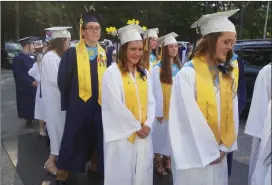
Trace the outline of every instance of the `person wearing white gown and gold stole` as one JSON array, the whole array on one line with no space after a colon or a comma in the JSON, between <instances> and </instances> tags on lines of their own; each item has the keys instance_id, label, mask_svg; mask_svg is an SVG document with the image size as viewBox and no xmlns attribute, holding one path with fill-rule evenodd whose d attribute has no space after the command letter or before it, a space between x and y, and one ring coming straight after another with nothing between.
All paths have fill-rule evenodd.
<instances>
[{"instance_id":1,"label":"person wearing white gown and gold stole","mask_svg":"<svg viewBox=\"0 0 272 185\"><path fill-rule=\"evenodd\" d=\"M154 161L157 174L160 175L167 175L167 173L171 173L171 150L169 136L169 131L168 127L169 123L169 106L171 94L172 84L174 80L176 75L181 68L181 64L178 53L178 44L175 38L179 35L173 32L159 38L158 41L162 46L162 60L157 63L152 70L151 73L153 92L156 104L155 114L156 118L154 121L153 126L152 138L153 142L153 148L155 156L155 161ZM163 156L161 159L161 155Z\"/></svg>"},{"instance_id":2,"label":"person wearing white gown and gold stole","mask_svg":"<svg viewBox=\"0 0 272 185\"><path fill-rule=\"evenodd\" d=\"M153 28L145 31L143 35L144 41L144 54L143 59L145 64L145 68L151 71L153 67L157 64L158 60L156 54L157 56L157 42L159 30L158 28Z\"/></svg>"},{"instance_id":3,"label":"person wearing white gown and gold stole","mask_svg":"<svg viewBox=\"0 0 272 185\"><path fill-rule=\"evenodd\" d=\"M238 69L237 56L233 54L232 49L236 39L236 30L234 24L227 19L239 10L232 10L226 12L204 15L195 23L190 27L195 28L200 27L202 38L197 42L189 61L185 64L177 75L173 84L170 103L169 118L169 132L172 151L172 168L174 185L228 185L228 176L226 154L237 149L237 139L239 124L238 101L237 95L238 77Z\"/></svg>"},{"instance_id":4,"label":"person wearing white gown and gold stole","mask_svg":"<svg viewBox=\"0 0 272 185\"><path fill-rule=\"evenodd\" d=\"M117 63L113 63L106 71L103 78L102 97L102 113L104 136L104 185L153 185L153 154L152 139L150 133L154 119L155 107L155 102L152 91L151 79L148 72L144 67L142 62L143 50L143 42L140 34L143 33L143 29L137 25L128 25L117 30L121 43Z\"/></svg>"},{"instance_id":5,"label":"person wearing white gown and gold stole","mask_svg":"<svg viewBox=\"0 0 272 185\"><path fill-rule=\"evenodd\" d=\"M267 114L267 109L271 100L271 63L262 68L259 73L255 82L252 100L250 109L245 129L245 133L253 137L252 142L251 155L250 159L248 179L249 185L250 185L252 176L255 169L259 154L261 142L262 133L264 128L264 125Z\"/></svg>"}]
</instances>

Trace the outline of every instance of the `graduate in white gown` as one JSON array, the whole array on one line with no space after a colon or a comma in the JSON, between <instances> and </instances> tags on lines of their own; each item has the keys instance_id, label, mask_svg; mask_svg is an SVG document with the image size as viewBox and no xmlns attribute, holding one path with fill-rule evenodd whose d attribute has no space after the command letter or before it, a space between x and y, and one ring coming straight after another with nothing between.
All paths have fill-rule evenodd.
<instances>
[{"instance_id":1,"label":"graduate in white gown","mask_svg":"<svg viewBox=\"0 0 272 185\"><path fill-rule=\"evenodd\" d=\"M237 137L239 125L238 102L237 96L238 74L238 64L236 58L238 56L232 54L232 49L236 36L236 30L234 24L227 19L239 10L232 10L230 11L217 13L202 16L197 22L192 25L192 28L200 27L202 38L197 42L189 61L185 64L177 75L172 87L169 116L169 132L173 158L172 161L172 168L174 185L228 185L228 178L226 153L237 149Z\"/></svg>"},{"instance_id":2,"label":"graduate in white gown","mask_svg":"<svg viewBox=\"0 0 272 185\"><path fill-rule=\"evenodd\" d=\"M153 92L156 104L155 115L156 119L154 120L153 127L152 136L153 144L153 148L155 155L155 165L156 171L158 175L166 175L171 172L171 148L169 136L169 128L168 130L169 122L169 108L172 86L174 80L176 75L181 68L181 64L178 53L178 44L175 37L179 36L175 33L170 33L160 38L159 37L158 41L162 47L162 61L158 62L154 67L151 72L151 76L152 82ZM160 158L162 154L163 158Z\"/></svg>"},{"instance_id":3,"label":"graduate in white gown","mask_svg":"<svg viewBox=\"0 0 272 185\"><path fill-rule=\"evenodd\" d=\"M271 63L261 69L259 73L255 82L252 100L250 109L245 129L245 133L251 136L253 136L252 143L251 154L249 168L249 172L248 181L250 185L252 175L256 165L259 154L262 134L267 113L267 109L269 104L269 102L271 99Z\"/></svg>"},{"instance_id":4,"label":"graduate in white gown","mask_svg":"<svg viewBox=\"0 0 272 185\"><path fill-rule=\"evenodd\" d=\"M38 40L33 42L35 43L34 44L36 56L36 61L28 72L28 74L34 78L38 83L36 94L35 105L34 118L38 120L39 120L39 127L40 125L39 131L41 136L46 136L44 120L45 120L45 116L44 107L42 99L42 93L40 75L40 71L41 63L43 56L42 52L43 48L43 45L42 40Z\"/></svg>"},{"instance_id":5,"label":"graduate in white gown","mask_svg":"<svg viewBox=\"0 0 272 185\"><path fill-rule=\"evenodd\" d=\"M258 155L256 161L256 167L255 167L249 184L254 185L271 185L271 159L272 161L271 154L271 99L270 101L267 114L262 133L261 138L261 143L259 148Z\"/></svg>"},{"instance_id":6,"label":"graduate in white gown","mask_svg":"<svg viewBox=\"0 0 272 185\"><path fill-rule=\"evenodd\" d=\"M41 77L43 93L43 98L45 109L45 119L47 127L48 134L50 139L50 155L44 166L45 170L55 175L57 171L56 164L56 157L58 156L61 142L65 123L65 111L61 111L61 102L60 93L57 82L57 78L61 57L65 51L69 48L69 42L71 37L70 33L67 29L71 27L52 27L45 30L52 31L48 51L44 56L41 63Z\"/></svg>"},{"instance_id":7,"label":"graduate in white gown","mask_svg":"<svg viewBox=\"0 0 272 185\"><path fill-rule=\"evenodd\" d=\"M154 120L155 108L155 102L152 91L151 80L148 71L144 69L142 61L143 51L143 42L140 34L144 31L139 25L128 25L117 30L122 44L118 53L118 62L111 65L106 71L103 78L102 99L102 113L104 136L104 185L153 185L153 155L152 138L150 132Z\"/></svg>"},{"instance_id":8,"label":"graduate in white gown","mask_svg":"<svg viewBox=\"0 0 272 185\"><path fill-rule=\"evenodd\" d=\"M144 54L143 59L145 64L145 68L151 71L153 67L157 64L158 61L157 56L157 50L158 50L157 46L157 42L159 30L158 28L153 28L145 31L143 35L144 41Z\"/></svg>"}]
</instances>

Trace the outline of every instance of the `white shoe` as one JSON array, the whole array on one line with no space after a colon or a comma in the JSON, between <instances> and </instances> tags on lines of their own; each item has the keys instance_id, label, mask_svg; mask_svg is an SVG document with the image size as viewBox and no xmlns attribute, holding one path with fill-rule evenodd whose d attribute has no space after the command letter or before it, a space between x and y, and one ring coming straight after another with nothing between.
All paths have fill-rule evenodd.
<instances>
[{"instance_id":1,"label":"white shoe","mask_svg":"<svg viewBox=\"0 0 272 185\"><path fill-rule=\"evenodd\" d=\"M47 136L46 132L43 130L38 131L40 132L40 136Z\"/></svg>"}]
</instances>

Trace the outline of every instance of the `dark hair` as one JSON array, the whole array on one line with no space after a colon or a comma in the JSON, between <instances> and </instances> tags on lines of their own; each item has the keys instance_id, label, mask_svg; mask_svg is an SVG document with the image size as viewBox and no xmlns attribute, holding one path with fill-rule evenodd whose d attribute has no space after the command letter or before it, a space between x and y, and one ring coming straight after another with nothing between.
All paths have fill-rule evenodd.
<instances>
[{"instance_id":1,"label":"dark hair","mask_svg":"<svg viewBox=\"0 0 272 185\"><path fill-rule=\"evenodd\" d=\"M126 55L127 51L129 42L127 43L126 43L121 46L120 46L117 62L119 68L122 74L129 72L128 66L127 63L127 53ZM137 71L140 72L140 73L142 77L146 76L145 67L144 68L143 56L138 63L136 65Z\"/></svg>"},{"instance_id":2,"label":"dark hair","mask_svg":"<svg viewBox=\"0 0 272 185\"><path fill-rule=\"evenodd\" d=\"M66 40L67 42L67 38L57 38L53 40L49 43L47 51L56 50L56 52L61 58L64 52L65 52L64 49L64 44Z\"/></svg>"},{"instance_id":3,"label":"dark hair","mask_svg":"<svg viewBox=\"0 0 272 185\"><path fill-rule=\"evenodd\" d=\"M167 84L171 84L173 83L172 78L172 66L170 61L168 45L166 46L164 46L162 53L161 67L160 80L163 83ZM176 64L180 70L182 66L179 57L179 53L177 53L177 54L173 59L173 64Z\"/></svg>"}]
</instances>

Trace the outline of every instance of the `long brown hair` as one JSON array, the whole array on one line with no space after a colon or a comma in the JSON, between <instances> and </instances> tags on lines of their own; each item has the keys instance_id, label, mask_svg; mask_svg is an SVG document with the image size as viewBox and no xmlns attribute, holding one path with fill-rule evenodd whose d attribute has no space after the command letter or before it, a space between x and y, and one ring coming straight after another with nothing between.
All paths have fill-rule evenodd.
<instances>
[{"instance_id":1,"label":"long brown hair","mask_svg":"<svg viewBox=\"0 0 272 185\"><path fill-rule=\"evenodd\" d=\"M117 63L120 70L122 74L129 72L127 57L127 51L129 42L127 43L126 43L121 46L120 47L118 57ZM140 72L142 77L145 76L145 72L144 68L145 69L143 60L143 56L138 63L136 65L137 70Z\"/></svg>"},{"instance_id":2,"label":"long brown hair","mask_svg":"<svg viewBox=\"0 0 272 185\"><path fill-rule=\"evenodd\" d=\"M219 60L216 58L216 45L218 38L224 33L220 32L215 32L217 33L211 33L207 35L206 35L197 41L195 48L194 47L190 54L190 60L191 60L195 57L203 56L207 54L208 52L210 59L211 57L212 61L217 61ZM230 64L230 59L231 59L233 55L233 51L231 50L229 50L227 54L226 59L225 65L229 67L231 72L233 69L233 68ZM226 76L230 76L230 72L229 74ZM222 62L223 61L218 61L220 62ZM216 65L215 63L214 65Z\"/></svg>"},{"instance_id":3,"label":"long brown hair","mask_svg":"<svg viewBox=\"0 0 272 185\"><path fill-rule=\"evenodd\" d=\"M144 67L147 69L149 69L150 65L150 60L149 62L151 51L152 53L152 49L151 49L147 46L149 46L151 38L150 36L148 39L147 37L144 41L144 48L143 57ZM148 47L148 48L149 49L145 50L145 47Z\"/></svg>"},{"instance_id":4,"label":"long brown hair","mask_svg":"<svg viewBox=\"0 0 272 185\"><path fill-rule=\"evenodd\" d=\"M47 51L56 50L56 52L61 58L64 52L65 52L64 49L64 44L66 40L67 42L67 38L57 38L55 39L51 41L50 41Z\"/></svg>"},{"instance_id":5,"label":"long brown hair","mask_svg":"<svg viewBox=\"0 0 272 185\"><path fill-rule=\"evenodd\" d=\"M163 59L162 57L161 66L160 81L163 83L167 84L171 84L173 83L172 78L172 67L170 59L168 45L166 46L164 46L162 53ZM173 59L173 64L175 64L177 65L180 70L182 66L181 63L178 52L177 54Z\"/></svg>"},{"instance_id":6,"label":"long brown hair","mask_svg":"<svg viewBox=\"0 0 272 185\"><path fill-rule=\"evenodd\" d=\"M216 55L216 45L218 38L224 33L222 32L214 32L216 33L211 33L205 36L198 40L198 41L196 44L195 48L193 48L191 53L190 54L190 60L191 60L195 57L203 56L207 54L208 53L210 58L214 61L223 62L223 61L218 61L218 60L215 55ZM229 70L228 72L223 74L225 76L223 77L232 78L231 73L232 75L233 67L230 63L230 61L233 56L233 51L231 50L229 50L226 57L226 62L225 60L224 66L228 68ZM235 82L233 78L232 80L232 90L235 94L237 93L234 87L235 87L239 84L235 84ZM212 65L216 65L218 64L214 64Z\"/></svg>"}]
</instances>

